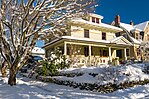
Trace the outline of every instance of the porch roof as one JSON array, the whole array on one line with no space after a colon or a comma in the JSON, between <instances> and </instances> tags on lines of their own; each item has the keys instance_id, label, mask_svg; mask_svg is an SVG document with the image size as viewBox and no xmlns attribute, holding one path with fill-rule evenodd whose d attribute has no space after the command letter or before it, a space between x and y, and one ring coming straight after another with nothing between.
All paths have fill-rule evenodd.
<instances>
[{"instance_id":1,"label":"porch roof","mask_svg":"<svg viewBox=\"0 0 149 99\"><path fill-rule=\"evenodd\" d=\"M132 43L130 42L122 36L114 38L115 39L107 40L96 40L88 38L81 38L69 36L63 36L61 37L60 37L44 45L43 48L45 48L50 45L58 41L63 40L74 40L88 42L92 42L97 43L104 44L108 45L106 44L111 45L109 44L114 45L121 45L128 46L132 46Z\"/></svg>"}]
</instances>

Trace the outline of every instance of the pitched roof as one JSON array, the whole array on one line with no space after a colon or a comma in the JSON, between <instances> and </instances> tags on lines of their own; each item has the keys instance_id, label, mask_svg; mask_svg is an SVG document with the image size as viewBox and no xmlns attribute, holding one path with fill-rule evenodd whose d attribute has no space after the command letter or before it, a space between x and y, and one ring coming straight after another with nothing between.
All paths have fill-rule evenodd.
<instances>
[{"instance_id":1,"label":"pitched roof","mask_svg":"<svg viewBox=\"0 0 149 99\"><path fill-rule=\"evenodd\" d=\"M45 54L45 53L44 49L38 47L34 47L32 51L32 53L37 54Z\"/></svg>"},{"instance_id":2,"label":"pitched roof","mask_svg":"<svg viewBox=\"0 0 149 99\"><path fill-rule=\"evenodd\" d=\"M141 23L134 26L134 27L142 30L143 32L145 30L147 25L148 25L149 21L148 21Z\"/></svg>"},{"instance_id":3,"label":"pitched roof","mask_svg":"<svg viewBox=\"0 0 149 99\"><path fill-rule=\"evenodd\" d=\"M132 26L132 25L120 22L120 25L129 31L129 32L135 28Z\"/></svg>"},{"instance_id":4,"label":"pitched roof","mask_svg":"<svg viewBox=\"0 0 149 99\"><path fill-rule=\"evenodd\" d=\"M141 41L138 40L130 36L131 37L129 37L132 42L136 44L141 44Z\"/></svg>"}]
</instances>

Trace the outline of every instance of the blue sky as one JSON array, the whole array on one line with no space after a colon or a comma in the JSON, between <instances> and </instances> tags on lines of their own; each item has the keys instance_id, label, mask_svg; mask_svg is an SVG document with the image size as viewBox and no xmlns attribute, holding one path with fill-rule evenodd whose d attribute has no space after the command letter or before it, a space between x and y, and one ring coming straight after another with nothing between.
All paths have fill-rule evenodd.
<instances>
[{"instance_id":1,"label":"blue sky","mask_svg":"<svg viewBox=\"0 0 149 99\"><path fill-rule=\"evenodd\" d=\"M149 0L99 0L99 6L96 8L95 13L99 14L105 17L104 18L104 19L101 21L106 23L110 23L114 20L115 16L116 15L120 15L121 19L121 22L128 23L132 20L134 23L135 24L136 24L149 20L149 12L148 8L149 10L148 3L149 5ZM43 41L38 41L37 44L37 46L42 47L44 43Z\"/></svg>"},{"instance_id":2,"label":"blue sky","mask_svg":"<svg viewBox=\"0 0 149 99\"><path fill-rule=\"evenodd\" d=\"M104 16L103 22L107 23L111 23L114 19L115 15L120 15L121 19L121 21L125 23L129 23L131 20L136 24L149 20L149 12L148 8L149 10L148 3L149 5L149 0L99 0L99 5L96 9L96 12L94 12L103 16Z\"/></svg>"}]
</instances>

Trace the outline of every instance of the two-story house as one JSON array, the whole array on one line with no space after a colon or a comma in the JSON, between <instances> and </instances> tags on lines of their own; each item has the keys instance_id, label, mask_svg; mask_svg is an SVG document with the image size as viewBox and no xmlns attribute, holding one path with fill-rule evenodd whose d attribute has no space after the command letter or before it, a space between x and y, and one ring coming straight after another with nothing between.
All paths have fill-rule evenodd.
<instances>
[{"instance_id":1,"label":"two-story house","mask_svg":"<svg viewBox=\"0 0 149 99\"><path fill-rule=\"evenodd\" d=\"M67 58L73 58L73 60L77 59L76 63L84 65L89 63L90 65L94 63L94 65L99 64L107 64L117 57L121 58L119 59L127 60L127 58L130 54L129 51L130 46L132 46L132 43L131 43L126 39L122 36L116 37L116 33L124 31L121 28L114 26L108 24L102 23L103 16L97 15L98 14L93 14L89 13L86 18L78 18L71 20L70 32L64 34L66 34L66 35L53 39L52 39L43 46L44 49L45 47L46 53L46 57L48 57L50 52L51 51L55 49L57 47L61 48L62 51L64 55L66 55Z\"/></svg>"}]
</instances>

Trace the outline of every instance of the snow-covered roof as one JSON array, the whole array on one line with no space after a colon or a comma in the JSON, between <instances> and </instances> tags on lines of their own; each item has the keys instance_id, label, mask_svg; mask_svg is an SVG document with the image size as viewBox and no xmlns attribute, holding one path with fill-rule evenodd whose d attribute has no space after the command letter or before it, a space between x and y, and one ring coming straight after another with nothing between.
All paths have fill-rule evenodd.
<instances>
[{"instance_id":1,"label":"snow-covered roof","mask_svg":"<svg viewBox=\"0 0 149 99\"><path fill-rule=\"evenodd\" d=\"M143 32L145 30L149 22L149 21L147 21L142 23L141 23L134 26L134 27L142 30Z\"/></svg>"},{"instance_id":2,"label":"snow-covered roof","mask_svg":"<svg viewBox=\"0 0 149 99\"><path fill-rule=\"evenodd\" d=\"M149 42L147 41L143 41L142 43L141 41L141 46L146 47L144 48L149 48Z\"/></svg>"},{"instance_id":3,"label":"snow-covered roof","mask_svg":"<svg viewBox=\"0 0 149 99\"><path fill-rule=\"evenodd\" d=\"M56 41L63 39L77 40L90 42L103 43L107 44L111 44L115 43L113 44L127 45L131 46L133 44L130 42L122 36L114 38L115 39L107 40L98 40L87 38L82 38L70 36L62 36L61 38L57 38ZM44 48L55 42L54 40L54 42L52 41L48 43L43 46L43 48ZM116 42L114 41L119 41L117 40L121 40L124 42Z\"/></svg>"},{"instance_id":4,"label":"snow-covered roof","mask_svg":"<svg viewBox=\"0 0 149 99\"><path fill-rule=\"evenodd\" d=\"M109 29L109 31L112 30L116 31L114 32L118 32L122 31L122 29L108 24L102 23L99 24L87 21L80 18L76 18L78 19L73 19L72 21L73 23L77 23L79 26L79 24L84 25L88 24L87 25L95 26L97 28L101 29L102 28Z\"/></svg>"},{"instance_id":5,"label":"snow-covered roof","mask_svg":"<svg viewBox=\"0 0 149 99\"><path fill-rule=\"evenodd\" d=\"M133 25L132 27L132 25L120 22L120 25L130 32L131 30L135 29Z\"/></svg>"},{"instance_id":6,"label":"snow-covered roof","mask_svg":"<svg viewBox=\"0 0 149 99\"><path fill-rule=\"evenodd\" d=\"M45 54L45 53L44 49L38 47L34 47L32 51L33 54Z\"/></svg>"},{"instance_id":7,"label":"snow-covered roof","mask_svg":"<svg viewBox=\"0 0 149 99\"><path fill-rule=\"evenodd\" d=\"M141 41L138 40L130 36L130 40L134 43L137 44L141 44Z\"/></svg>"},{"instance_id":8,"label":"snow-covered roof","mask_svg":"<svg viewBox=\"0 0 149 99\"><path fill-rule=\"evenodd\" d=\"M101 19L105 18L103 16L96 14L92 13L88 14L92 17L96 17Z\"/></svg>"},{"instance_id":9,"label":"snow-covered roof","mask_svg":"<svg viewBox=\"0 0 149 99\"><path fill-rule=\"evenodd\" d=\"M143 31L141 29L135 26L128 24L120 22L120 26L121 26L126 29L126 30L130 32L131 31L135 30L139 31Z\"/></svg>"}]
</instances>

